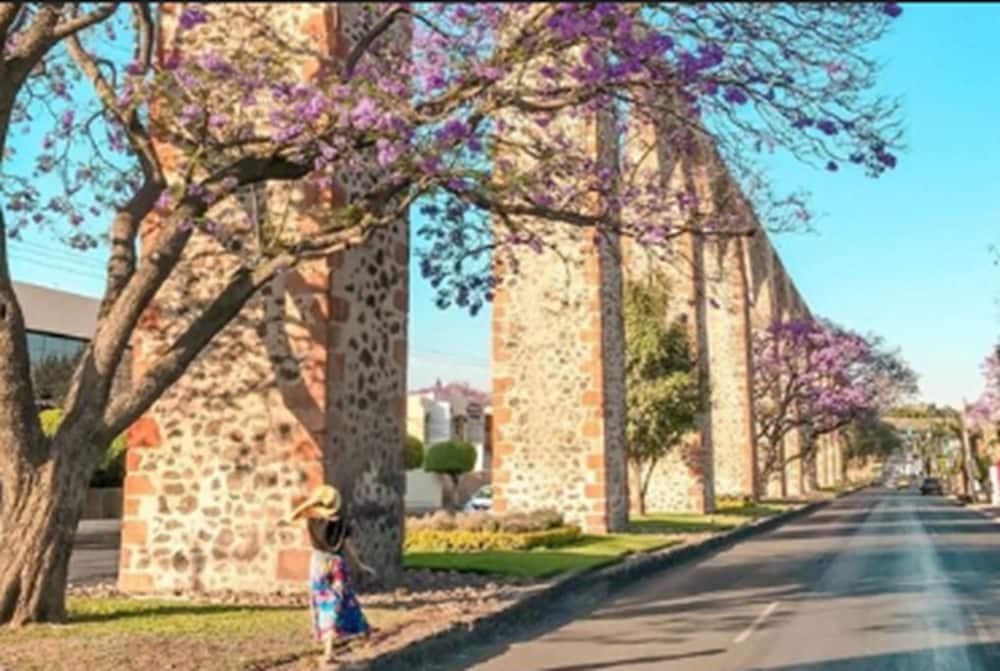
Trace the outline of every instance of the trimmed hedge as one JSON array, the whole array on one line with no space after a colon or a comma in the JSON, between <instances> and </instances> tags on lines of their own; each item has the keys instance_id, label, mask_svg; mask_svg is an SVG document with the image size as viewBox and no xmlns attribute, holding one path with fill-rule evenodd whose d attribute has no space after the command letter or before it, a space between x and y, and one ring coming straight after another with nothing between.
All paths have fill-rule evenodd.
<instances>
[{"instance_id":1,"label":"trimmed hedge","mask_svg":"<svg viewBox=\"0 0 1000 671\"><path fill-rule=\"evenodd\" d=\"M474 468L477 456L475 446L461 441L446 441L431 445L425 454L423 466L425 471L456 476L470 471Z\"/></svg>"},{"instance_id":2,"label":"trimmed hedge","mask_svg":"<svg viewBox=\"0 0 1000 671\"><path fill-rule=\"evenodd\" d=\"M524 533L497 531L470 531L458 529L448 531L429 529L408 530L405 536L404 549L408 552L473 552L497 550L527 550L535 548L555 548L574 543L580 538L581 530L574 526L565 526L547 530Z\"/></svg>"},{"instance_id":3,"label":"trimmed hedge","mask_svg":"<svg viewBox=\"0 0 1000 671\"><path fill-rule=\"evenodd\" d=\"M404 448L404 461L406 470L412 470L422 467L424 460L424 446L422 441L418 438L408 434Z\"/></svg>"}]
</instances>

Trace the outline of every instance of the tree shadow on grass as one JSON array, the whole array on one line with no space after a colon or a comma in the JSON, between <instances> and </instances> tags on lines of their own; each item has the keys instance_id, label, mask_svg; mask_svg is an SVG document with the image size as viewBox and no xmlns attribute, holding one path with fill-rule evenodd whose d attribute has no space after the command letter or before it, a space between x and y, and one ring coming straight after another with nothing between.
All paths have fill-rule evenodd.
<instances>
[{"instance_id":1,"label":"tree shadow on grass","mask_svg":"<svg viewBox=\"0 0 1000 671\"><path fill-rule=\"evenodd\" d=\"M130 601L127 608L113 609L103 612L70 612L69 624L77 624L122 621L137 618L151 618L202 615L218 615L254 611L293 611L302 610L301 608L286 606L249 606L214 604L169 603L155 602L145 604L140 601Z\"/></svg>"}]
</instances>

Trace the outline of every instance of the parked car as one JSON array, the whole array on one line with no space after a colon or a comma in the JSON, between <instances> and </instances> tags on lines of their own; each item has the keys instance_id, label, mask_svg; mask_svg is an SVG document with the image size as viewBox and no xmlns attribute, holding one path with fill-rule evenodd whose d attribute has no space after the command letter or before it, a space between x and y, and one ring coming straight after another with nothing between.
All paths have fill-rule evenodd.
<instances>
[{"instance_id":1,"label":"parked car","mask_svg":"<svg viewBox=\"0 0 1000 671\"><path fill-rule=\"evenodd\" d=\"M943 495L943 486L938 478L927 477L923 481L920 488L921 495Z\"/></svg>"},{"instance_id":2,"label":"parked car","mask_svg":"<svg viewBox=\"0 0 1000 671\"><path fill-rule=\"evenodd\" d=\"M908 489L911 484L910 479L906 477L898 478L896 485L897 489Z\"/></svg>"},{"instance_id":3,"label":"parked car","mask_svg":"<svg viewBox=\"0 0 1000 671\"><path fill-rule=\"evenodd\" d=\"M492 508L492 489L490 485L484 485L474 492L470 499L466 503L464 507L464 512L489 512Z\"/></svg>"}]
</instances>

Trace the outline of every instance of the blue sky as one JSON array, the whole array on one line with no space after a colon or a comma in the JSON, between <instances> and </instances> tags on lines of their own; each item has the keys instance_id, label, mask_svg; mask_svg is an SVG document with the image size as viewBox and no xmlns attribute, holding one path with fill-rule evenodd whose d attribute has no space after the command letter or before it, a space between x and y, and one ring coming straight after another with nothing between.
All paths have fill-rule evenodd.
<instances>
[{"instance_id":1,"label":"blue sky","mask_svg":"<svg viewBox=\"0 0 1000 671\"><path fill-rule=\"evenodd\" d=\"M904 14L874 53L885 64L881 89L903 97L907 148L896 171L874 180L848 169L832 175L786 160L777 160L773 174L778 188L793 190L801 186L812 192L813 210L820 215L815 234L783 234L772 237L788 269L813 311L857 330L877 332L899 348L920 375L923 395L926 400L956 404L964 397L973 398L982 390L979 363L1000 334L1000 268L994 266L988 246L1000 242L1000 83L1000 5L916 5L904 4ZM434 307L431 288L418 275L415 263L412 271L410 387L422 386L436 379L465 380L489 388L490 314L487 309L474 319L456 309L441 311ZM26 244L13 244L13 268L16 278L94 295L101 291L100 251L84 259L42 234L34 234Z\"/></svg>"}]
</instances>

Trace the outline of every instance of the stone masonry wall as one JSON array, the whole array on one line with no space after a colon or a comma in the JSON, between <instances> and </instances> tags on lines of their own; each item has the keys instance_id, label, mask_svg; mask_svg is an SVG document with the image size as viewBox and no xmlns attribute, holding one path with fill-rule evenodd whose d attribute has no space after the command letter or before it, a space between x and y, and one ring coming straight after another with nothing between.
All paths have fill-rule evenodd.
<instances>
[{"instance_id":1,"label":"stone masonry wall","mask_svg":"<svg viewBox=\"0 0 1000 671\"><path fill-rule=\"evenodd\" d=\"M595 244L590 231L560 227L560 246L564 259L549 251L538 254L522 250L517 275L500 269L502 279L493 304L493 499L496 512L554 506L588 531L600 532L622 529L628 521L624 423L624 342L622 334L620 256L615 240ZM581 137L591 138L597 152L608 152L607 126L601 134L594 125L581 129ZM554 231L552 223L536 222Z\"/></svg>"},{"instance_id":2,"label":"stone masonry wall","mask_svg":"<svg viewBox=\"0 0 1000 671\"><path fill-rule=\"evenodd\" d=\"M405 441L409 256L409 223L404 219L376 233L364 246L333 257L329 294L330 308L326 345L328 354L327 375L325 469L329 480L345 496L356 531L356 542L363 556L377 560L383 578L393 581L401 561L405 490L405 472L402 447ZM362 4L341 3L336 14L336 41L348 52L377 17L362 14ZM343 177L347 203L370 189L379 175L374 171ZM406 30L398 26L381 39L398 41L410 39ZM377 165L373 151L370 164Z\"/></svg>"},{"instance_id":3,"label":"stone masonry wall","mask_svg":"<svg viewBox=\"0 0 1000 671\"><path fill-rule=\"evenodd\" d=\"M278 525L278 519L315 486L328 479L340 486L349 510L358 517L359 541L366 560L380 566L398 559L403 488L401 449L404 432L406 325L406 227L402 225L372 243L285 273L262 289L187 370L186 374L129 431L119 586L128 592L241 590L264 592L305 589L309 545L303 528ZM144 315L133 342L133 375L135 380L214 295L238 261L210 236L199 233L192 238L181 265ZM290 5L281 9L282 28L310 36L336 49L337 8ZM267 198L300 202L298 226L309 229L312 198L342 196L306 194L295 188L270 189ZM221 222L228 235L250 241L249 232L230 222ZM144 248L157 232L157 222L148 222L142 233ZM238 27L224 20L219 24L238 36Z\"/></svg>"},{"instance_id":4,"label":"stone masonry wall","mask_svg":"<svg viewBox=\"0 0 1000 671\"><path fill-rule=\"evenodd\" d=\"M709 385L711 393L711 406L715 496L741 497L753 495L756 490L756 447L753 440L752 373L750 353L750 308L744 236L730 234L753 228L757 224L748 209L743 207L738 189L712 148L702 148L702 154L695 168L695 184L704 227L714 225L719 232L730 235L705 235L703 256L708 348Z\"/></svg>"}]
</instances>

